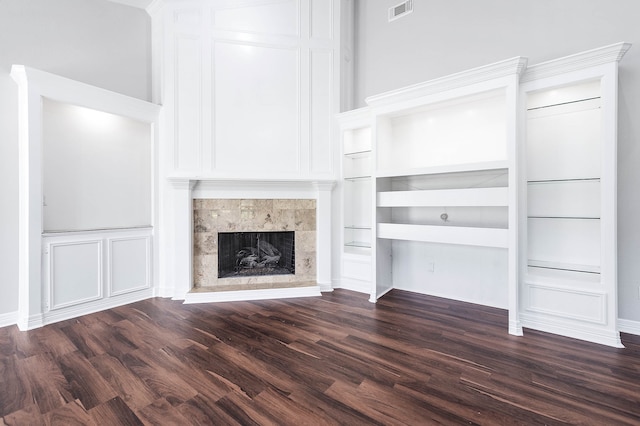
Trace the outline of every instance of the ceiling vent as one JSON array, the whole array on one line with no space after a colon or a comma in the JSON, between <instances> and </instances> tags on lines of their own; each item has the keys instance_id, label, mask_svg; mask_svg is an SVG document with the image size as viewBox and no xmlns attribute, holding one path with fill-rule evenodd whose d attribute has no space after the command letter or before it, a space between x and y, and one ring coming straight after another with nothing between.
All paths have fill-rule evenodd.
<instances>
[{"instance_id":1,"label":"ceiling vent","mask_svg":"<svg viewBox=\"0 0 640 426\"><path fill-rule=\"evenodd\" d=\"M398 19L411 13L413 10L412 0L408 0L389 8L389 22Z\"/></svg>"}]
</instances>

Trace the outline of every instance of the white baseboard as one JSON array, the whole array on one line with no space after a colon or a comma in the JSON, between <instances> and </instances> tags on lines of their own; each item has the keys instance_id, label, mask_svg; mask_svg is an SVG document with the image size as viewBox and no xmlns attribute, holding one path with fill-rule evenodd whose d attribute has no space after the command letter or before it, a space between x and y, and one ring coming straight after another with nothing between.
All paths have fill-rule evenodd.
<instances>
[{"instance_id":1,"label":"white baseboard","mask_svg":"<svg viewBox=\"0 0 640 426\"><path fill-rule=\"evenodd\" d=\"M314 286L285 288L263 289L231 291L205 292L195 292L187 294L184 301L185 304L200 303L243 301L292 298L305 297L312 297L321 296L320 286Z\"/></svg>"},{"instance_id":2,"label":"white baseboard","mask_svg":"<svg viewBox=\"0 0 640 426\"><path fill-rule=\"evenodd\" d=\"M18 318L18 311L13 311L15 312L3 313L5 314L0 314L0 327L4 327L17 324Z\"/></svg>"},{"instance_id":3,"label":"white baseboard","mask_svg":"<svg viewBox=\"0 0 640 426\"><path fill-rule=\"evenodd\" d=\"M566 321L553 320L553 321L535 314L522 313L520 316L522 327L582 340L588 341L613 347L622 348L624 347L620 339L619 332L600 328L577 325Z\"/></svg>"},{"instance_id":4,"label":"white baseboard","mask_svg":"<svg viewBox=\"0 0 640 426\"><path fill-rule=\"evenodd\" d=\"M334 288L333 284L331 283L318 283L318 285L320 289L321 292L332 292Z\"/></svg>"},{"instance_id":5,"label":"white baseboard","mask_svg":"<svg viewBox=\"0 0 640 426\"><path fill-rule=\"evenodd\" d=\"M370 282L352 279L347 278L343 278L335 283L334 288L338 288L368 294L371 292L371 284Z\"/></svg>"},{"instance_id":6,"label":"white baseboard","mask_svg":"<svg viewBox=\"0 0 640 426\"><path fill-rule=\"evenodd\" d=\"M371 295L369 301L373 303L374 303L378 302L376 301L381 298L395 288L392 286L390 286L382 291L376 296L378 297L374 297L374 295Z\"/></svg>"},{"instance_id":7,"label":"white baseboard","mask_svg":"<svg viewBox=\"0 0 640 426\"><path fill-rule=\"evenodd\" d=\"M78 317L117 307L147 299L153 297L153 289L145 289L140 291L114 296L96 301L77 305L50 311L43 314L43 325L45 325Z\"/></svg>"},{"instance_id":8,"label":"white baseboard","mask_svg":"<svg viewBox=\"0 0 640 426\"><path fill-rule=\"evenodd\" d=\"M640 335L640 321L636 321L623 319L618 319L617 323L619 332L622 332L636 335Z\"/></svg>"}]
</instances>

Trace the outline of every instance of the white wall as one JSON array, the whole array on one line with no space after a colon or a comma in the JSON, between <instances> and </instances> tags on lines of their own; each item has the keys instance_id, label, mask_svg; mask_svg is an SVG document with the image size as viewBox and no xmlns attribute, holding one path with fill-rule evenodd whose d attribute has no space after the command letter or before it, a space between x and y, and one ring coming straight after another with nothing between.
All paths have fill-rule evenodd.
<instances>
[{"instance_id":1,"label":"white wall","mask_svg":"<svg viewBox=\"0 0 640 426\"><path fill-rule=\"evenodd\" d=\"M152 132L151 125L134 119L65 103L44 99L42 111L43 117L43 197L45 201L43 211L43 224L45 232L125 228L148 226L152 225Z\"/></svg>"},{"instance_id":2,"label":"white wall","mask_svg":"<svg viewBox=\"0 0 640 426\"><path fill-rule=\"evenodd\" d=\"M640 146L637 142L640 137L640 65L640 26L636 23L640 12L640 3L635 0L562 0L485 0L481 1L453 0L419 0L413 2L415 12L391 23L387 22L388 8L397 4L400 0L356 0L355 106L364 106L364 99L368 96L516 56L525 56L533 64L622 41L634 44L620 64L619 134L618 147L619 184L618 199L619 317L640 322L640 192L636 188L640 178Z\"/></svg>"},{"instance_id":3,"label":"white wall","mask_svg":"<svg viewBox=\"0 0 640 426\"><path fill-rule=\"evenodd\" d=\"M17 310L18 281L17 256L18 234L18 184L17 87L9 75L11 64L22 64L107 89L146 100L150 99L150 20L147 14L141 10L101 0L2 0L0 4L0 292L0 316Z\"/></svg>"}]
</instances>

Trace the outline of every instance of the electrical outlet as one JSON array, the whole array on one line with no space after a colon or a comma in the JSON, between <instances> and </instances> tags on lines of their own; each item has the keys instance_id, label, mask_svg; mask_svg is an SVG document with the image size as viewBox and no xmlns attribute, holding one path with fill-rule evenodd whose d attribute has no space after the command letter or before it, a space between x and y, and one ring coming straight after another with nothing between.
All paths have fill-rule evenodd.
<instances>
[{"instance_id":1,"label":"electrical outlet","mask_svg":"<svg viewBox=\"0 0 640 426\"><path fill-rule=\"evenodd\" d=\"M433 274L435 267L435 266L434 262L429 262L427 265L427 270L428 272L432 272Z\"/></svg>"}]
</instances>

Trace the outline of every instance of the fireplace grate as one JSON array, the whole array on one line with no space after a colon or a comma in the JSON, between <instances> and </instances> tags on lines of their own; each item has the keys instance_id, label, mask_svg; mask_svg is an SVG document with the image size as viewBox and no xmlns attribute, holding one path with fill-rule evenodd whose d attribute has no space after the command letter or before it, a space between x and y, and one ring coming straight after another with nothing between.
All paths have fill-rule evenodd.
<instances>
[{"instance_id":1,"label":"fireplace grate","mask_svg":"<svg viewBox=\"0 0 640 426\"><path fill-rule=\"evenodd\" d=\"M218 278L224 278L242 276L259 276L272 275L295 274L295 231L281 231L279 232L246 232L218 233Z\"/></svg>"}]
</instances>

